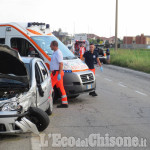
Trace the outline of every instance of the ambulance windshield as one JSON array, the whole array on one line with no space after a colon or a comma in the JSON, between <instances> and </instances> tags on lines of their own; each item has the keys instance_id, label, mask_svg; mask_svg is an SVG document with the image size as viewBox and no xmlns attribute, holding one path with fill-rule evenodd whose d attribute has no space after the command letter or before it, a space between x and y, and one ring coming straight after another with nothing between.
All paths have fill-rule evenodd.
<instances>
[{"instance_id":1,"label":"ambulance windshield","mask_svg":"<svg viewBox=\"0 0 150 150\"><path fill-rule=\"evenodd\" d=\"M66 59L75 59L77 58L64 44L58 39L54 36L33 36L31 37L46 53L46 54L50 56L51 58L51 56L53 53L53 52L50 47L51 42L55 40L56 41L58 42L58 46L61 51L63 55L63 59L65 60Z\"/></svg>"}]
</instances>

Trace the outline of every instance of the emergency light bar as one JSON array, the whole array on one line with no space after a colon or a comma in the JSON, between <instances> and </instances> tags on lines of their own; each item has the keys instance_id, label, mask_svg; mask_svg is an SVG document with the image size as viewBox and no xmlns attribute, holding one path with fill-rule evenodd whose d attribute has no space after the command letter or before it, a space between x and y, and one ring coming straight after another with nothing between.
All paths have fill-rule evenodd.
<instances>
[{"instance_id":1,"label":"emergency light bar","mask_svg":"<svg viewBox=\"0 0 150 150\"><path fill-rule=\"evenodd\" d=\"M50 28L50 25L48 24L36 22L29 22L28 25L28 27L35 26L45 26L46 24L46 28Z\"/></svg>"},{"instance_id":2,"label":"emergency light bar","mask_svg":"<svg viewBox=\"0 0 150 150\"><path fill-rule=\"evenodd\" d=\"M50 28L50 25L48 24L46 24L46 28Z\"/></svg>"}]
</instances>

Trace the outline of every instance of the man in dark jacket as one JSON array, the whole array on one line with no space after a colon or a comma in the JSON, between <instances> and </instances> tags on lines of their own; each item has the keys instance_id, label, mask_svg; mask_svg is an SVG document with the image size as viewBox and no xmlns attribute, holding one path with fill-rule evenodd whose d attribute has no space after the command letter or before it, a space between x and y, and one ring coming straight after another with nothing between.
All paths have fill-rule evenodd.
<instances>
[{"instance_id":1,"label":"man in dark jacket","mask_svg":"<svg viewBox=\"0 0 150 150\"><path fill-rule=\"evenodd\" d=\"M84 54L82 58L82 60L85 60L85 62L89 68L89 70L91 70L95 75L95 69L94 64L95 60L96 60L100 67L100 70L103 71L103 68L98 56L98 53L94 51L95 46L93 45L95 44L90 44L90 50L84 53ZM89 95L96 96L97 96L96 92L94 91L92 92L90 92Z\"/></svg>"}]
</instances>

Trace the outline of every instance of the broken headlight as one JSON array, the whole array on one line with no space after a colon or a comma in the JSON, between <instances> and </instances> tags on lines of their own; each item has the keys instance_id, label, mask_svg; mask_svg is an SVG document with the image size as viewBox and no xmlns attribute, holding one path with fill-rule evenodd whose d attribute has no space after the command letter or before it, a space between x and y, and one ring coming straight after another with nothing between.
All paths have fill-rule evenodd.
<instances>
[{"instance_id":1,"label":"broken headlight","mask_svg":"<svg viewBox=\"0 0 150 150\"><path fill-rule=\"evenodd\" d=\"M1 111L19 111L19 113L22 109L22 106L18 105L18 103L16 102L9 102L11 103L7 103L3 105Z\"/></svg>"}]
</instances>

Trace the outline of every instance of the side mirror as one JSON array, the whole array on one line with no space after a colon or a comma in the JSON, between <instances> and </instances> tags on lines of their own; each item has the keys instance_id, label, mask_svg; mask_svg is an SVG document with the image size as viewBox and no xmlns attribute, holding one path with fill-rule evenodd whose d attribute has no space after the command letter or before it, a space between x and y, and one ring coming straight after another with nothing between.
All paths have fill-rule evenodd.
<instances>
[{"instance_id":1,"label":"side mirror","mask_svg":"<svg viewBox=\"0 0 150 150\"><path fill-rule=\"evenodd\" d=\"M44 92L41 86L41 84L36 85L38 86L39 95L42 97L44 97Z\"/></svg>"},{"instance_id":2,"label":"side mirror","mask_svg":"<svg viewBox=\"0 0 150 150\"><path fill-rule=\"evenodd\" d=\"M43 75L46 75L47 74L46 70L42 70Z\"/></svg>"}]
</instances>

